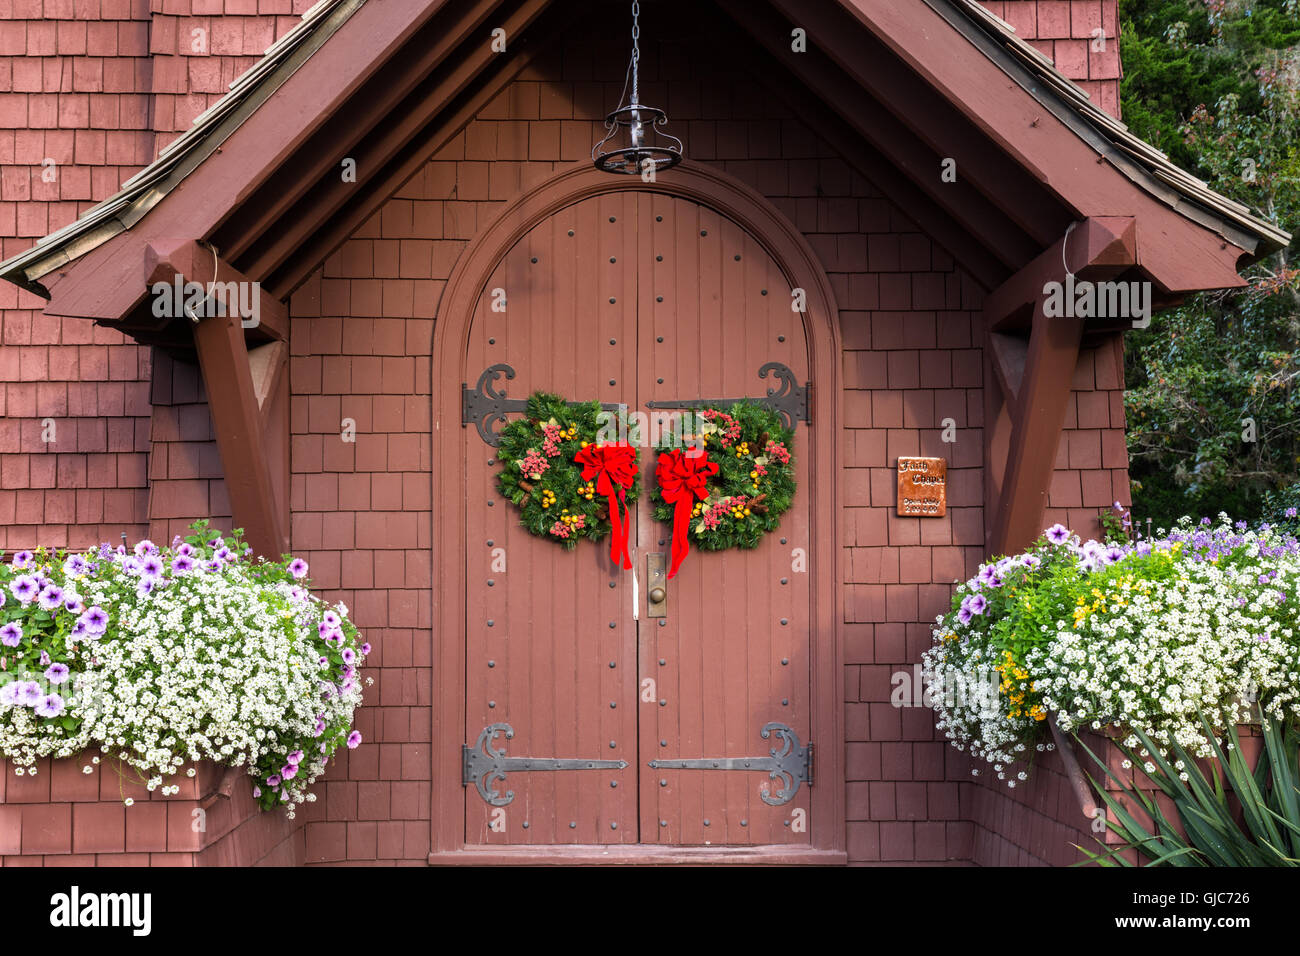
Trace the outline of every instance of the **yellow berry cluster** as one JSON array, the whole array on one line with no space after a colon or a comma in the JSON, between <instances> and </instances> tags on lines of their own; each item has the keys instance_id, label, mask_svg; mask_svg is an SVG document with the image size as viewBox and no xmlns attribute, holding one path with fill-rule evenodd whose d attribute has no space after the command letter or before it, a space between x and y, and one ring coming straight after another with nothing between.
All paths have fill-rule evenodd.
<instances>
[{"instance_id":1,"label":"yellow berry cluster","mask_svg":"<svg viewBox=\"0 0 1300 956\"><path fill-rule=\"evenodd\" d=\"M745 457L749 455L749 447L747 441L742 441L736 448L735 453L735 457L740 458Z\"/></svg>"},{"instance_id":2,"label":"yellow berry cluster","mask_svg":"<svg viewBox=\"0 0 1300 956\"><path fill-rule=\"evenodd\" d=\"M570 423L567 429L561 433L561 436L570 440L576 436L578 426L574 423Z\"/></svg>"},{"instance_id":3,"label":"yellow berry cluster","mask_svg":"<svg viewBox=\"0 0 1300 956\"><path fill-rule=\"evenodd\" d=\"M730 506L730 512L732 517L736 519L741 519L750 515L750 509L737 503Z\"/></svg>"},{"instance_id":4,"label":"yellow berry cluster","mask_svg":"<svg viewBox=\"0 0 1300 956\"><path fill-rule=\"evenodd\" d=\"M543 489L541 497L541 506L545 509L547 509L554 504L557 499L555 494L548 489Z\"/></svg>"},{"instance_id":5,"label":"yellow berry cluster","mask_svg":"<svg viewBox=\"0 0 1300 956\"><path fill-rule=\"evenodd\" d=\"M593 500L595 492L595 488L594 483L588 482L587 484L580 486L577 493L580 497L584 497L589 501Z\"/></svg>"},{"instance_id":6,"label":"yellow berry cluster","mask_svg":"<svg viewBox=\"0 0 1300 956\"><path fill-rule=\"evenodd\" d=\"M752 480L752 488L757 491L759 488L759 474L757 470L753 470L749 473Z\"/></svg>"},{"instance_id":7,"label":"yellow berry cluster","mask_svg":"<svg viewBox=\"0 0 1300 956\"><path fill-rule=\"evenodd\" d=\"M571 515L567 509L563 509L559 520L567 526L571 525L580 516Z\"/></svg>"}]
</instances>

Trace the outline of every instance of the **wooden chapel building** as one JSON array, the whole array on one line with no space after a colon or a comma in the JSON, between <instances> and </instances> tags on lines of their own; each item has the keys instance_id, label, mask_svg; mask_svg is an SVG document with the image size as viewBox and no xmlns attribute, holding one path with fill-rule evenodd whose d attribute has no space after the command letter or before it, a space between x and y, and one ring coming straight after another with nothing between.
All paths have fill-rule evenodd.
<instances>
[{"instance_id":1,"label":"wooden chapel building","mask_svg":"<svg viewBox=\"0 0 1300 956\"><path fill-rule=\"evenodd\" d=\"M81 857L80 862L365 862L1069 863L1090 829L1062 766L1045 759L1030 784L1011 792L972 779L969 761L936 736L932 710L890 703L898 673L910 678L952 589L988 555L1023 547L1052 521L1095 535L1097 511L1128 498L1121 335L1133 319L1047 317L1044 285L1077 280L1148 283L1157 309L1196 291L1241 286L1238 270L1289 240L1134 138L1118 120L1119 43L1115 0L708 0L643 0L640 95L665 110L687 160L649 180L597 171L589 156L623 87L631 42L628 5L599 0L297 0L102 0L52 5L13 0L0 31L0 124L3 346L0 361L0 547L82 547L122 535L167 540L197 517L241 526L261 553L304 556L315 587L345 602L375 650L359 725L368 743L337 761L297 820L234 814L203 839L133 836L132 823L93 809L51 814L58 790L0 793L23 814L0 832L0 856ZM645 557L665 551L668 532L641 502L631 535L638 582L593 545L568 553L527 535L494 487L493 417L537 389L642 411L700 398L773 397L795 422L799 491L779 530L754 551L693 553L668 587L666 617L648 617ZM155 317L149 288L174 279L258 284L258 320ZM932 518L898 514L896 462L912 455L946 460L946 512ZM541 766L557 757L589 762L589 769ZM45 419L60 423L55 443L39 440ZM775 761L751 771L733 758Z\"/></svg>"}]
</instances>

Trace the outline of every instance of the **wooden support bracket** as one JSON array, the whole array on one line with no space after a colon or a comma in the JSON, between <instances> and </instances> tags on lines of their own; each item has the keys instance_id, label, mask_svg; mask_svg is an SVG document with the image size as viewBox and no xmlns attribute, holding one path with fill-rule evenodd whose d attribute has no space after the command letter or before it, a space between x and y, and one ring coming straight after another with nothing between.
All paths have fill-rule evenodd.
<instances>
[{"instance_id":1,"label":"wooden support bracket","mask_svg":"<svg viewBox=\"0 0 1300 956\"><path fill-rule=\"evenodd\" d=\"M258 300L259 323L246 328L239 314L185 317L175 320L189 325L203 378L235 524L244 529L245 539L259 555L275 559L288 550L286 511L288 442L287 357L288 310L257 286L243 289L245 302L255 287ZM212 283L238 283L251 281L217 257L214 269L212 252L191 239L150 243L145 256L145 278L150 283L198 282L206 288ZM245 335L272 340L250 350Z\"/></svg>"},{"instance_id":2,"label":"wooden support bracket","mask_svg":"<svg viewBox=\"0 0 1300 956\"><path fill-rule=\"evenodd\" d=\"M985 436L987 543L990 553L1009 553L1030 545L1039 534L1071 392L1071 383L1088 319L1044 315L1045 287L1049 282L1064 282L1068 272L1078 280L1103 281L1137 265L1136 222L1130 217L1091 218L1073 228L986 298L984 313L986 355L995 381L986 383L989 398ZM1015 330L1028 318L1028 336Z\"/></svg>"}]
</instances>

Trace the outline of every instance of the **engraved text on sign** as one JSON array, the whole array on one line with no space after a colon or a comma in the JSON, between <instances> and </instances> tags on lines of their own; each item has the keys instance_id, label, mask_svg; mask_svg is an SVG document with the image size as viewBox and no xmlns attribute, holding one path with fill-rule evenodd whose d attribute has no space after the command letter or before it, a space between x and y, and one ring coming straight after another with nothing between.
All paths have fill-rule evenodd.
<instances>
[{"instance_id":1,"label":"engraved text on sign","mask_svg":"<svg viewBox=\"0 0 1300 956\"><path fill-rule=\"evenodd\" d=\"M946 460L942 458L900 457L897 462L898 484L897 514L904 516L940 517L946 513Z\"/></svg>"}]
</instances>

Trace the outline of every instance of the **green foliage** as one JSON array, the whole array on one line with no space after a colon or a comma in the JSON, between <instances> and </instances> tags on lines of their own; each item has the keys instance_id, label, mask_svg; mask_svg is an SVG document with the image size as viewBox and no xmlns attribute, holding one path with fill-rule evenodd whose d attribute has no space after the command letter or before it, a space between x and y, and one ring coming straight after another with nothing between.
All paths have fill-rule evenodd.
<instances>
[{"instance_id":1,"label":"green foliage","mask_svg":"<svg viewBox=\"0 0 1300 956\"><path fill-rule=\"evenodd\" d=\"M524 418L513 421L502 430L498 460L502 468L497 480L498 491L521 510L520 524L532 534L552 539L572 551L580 538L601 539L611 532L607 499L596 491L596 480L583 480L583 468L573 460L582 448L606 438L606 432L614 432L635 444L637 436L628 432L627 419L602 411L598 401L569 405L564 398L539 391L530 396ZM639 474L624 494L629 505L640 495ZM548 450L548 427L557 435Z\"/></svg>"},{"instance_id":2,"label":"green foliage","mask_svg":"<svg viewBox=\"0 0 1300 956\"><path fill-rule=\"evenodd\" d=\"M1300 535L1300 481L1278 491L1266 493L1263 505L1263 517L1268 523L1282 531L1294 535Z\"/></svg>"},{"instance_id":3,"label":"green foliage","mask_svg":"<svg viewBox=\"0 0 1300 956\"><path fill-rule=\"evenodd\" d=\"M1193 296L1182 306L1155 316L1150 327L1126 336L1126 402L1135 513L1166 525L1185 513L1208 514L1226 509L1246 519L1260 516L1267 492L1297 480L1300 439L1292 425L1298 416L1296 382L1300 375L1300 271L1293 266L1294 243L1246 270L1244 290ZM1294 233L1300 225L1300 57L1300 5L1294 0L1256 0L1250 4L1182 0L1122 0L1121 48L1125 71L1120 97L1128 126L1225 195L1247 206L1258 216Z\"/></svg>"},{"instance_id":4,"label":"green foliage","mask_svg":"<svg viewBox=\"0 0 1300 956\"><path fill-rule=\"evenodd\" d=\"M718 475L710 480L709 498L694 505L690 540L702 550L722 550L735 547L749 549L757 547L765 534L778 528L781 516L790 508L795 491L795 464L792 455L794 432L784 426L778 413L760 403L741 401L726 409L702 409L698 416L705 421L698 429L708 461L718 465ZM671 524L674 516L674 506L665 502L657 484L651 491L654 519ZM671 436L659 444L661 452L676 447Z\"/></svg>"},{"instance_id":5,"label":"green foliage","mask_svg":"<svg viewBox=\"0 0 1300 956\"><path fill-rule=\"evenodd\" d=\"M1116 745L1135 768L1150 763L1149 778L1172 803L1181 831L1153 795L1115 774L1104 758L1083 745L1093 759L1118 786L1127 800L1116 799L1097 779L1091 782L1115 819L1106 825L1123 842L1101 853L1082 851L1093 861L1105 866L1132 865L1121 853L1136 848L1149 866L1294 866L1300 863L1300 734L1294 724L1261 713L1264 747L1253 769L1247 764L1236 728L1227 728L1228 747L1224 747L1203 715L1200 719L1207 738L1213 742L1213 757L1208 767L1175 741L1166 756L1142 730L1134 729L1142 750ZM1147 826L1130 811L1139 806L1151 820Z\"/></svg>"}]
</instances>

